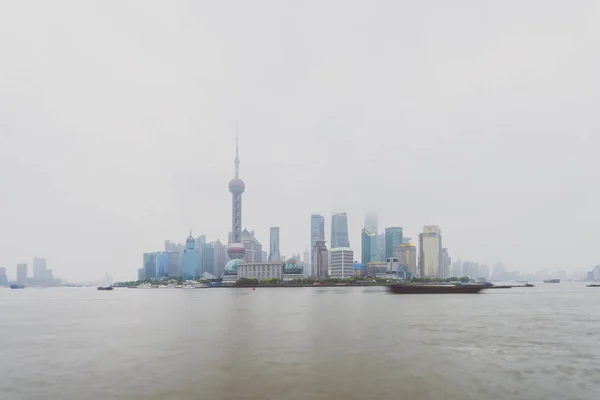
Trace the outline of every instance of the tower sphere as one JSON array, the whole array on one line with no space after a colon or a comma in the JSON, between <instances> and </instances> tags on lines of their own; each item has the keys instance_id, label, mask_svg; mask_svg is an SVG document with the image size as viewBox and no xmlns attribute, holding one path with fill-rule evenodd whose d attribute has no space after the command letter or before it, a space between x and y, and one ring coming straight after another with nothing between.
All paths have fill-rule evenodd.
<instances>
[{"instance_id":1,"label":"tower sphere","mask_svg":"<svg viewBox=\"0 0 600 400\"><path fill-rule=\"evenodd\" d=\"M227 253L230 259L243 259L245 255L245 248L243 244L241 243L230 243L227 247Z\"/></svg>"},{"instance_id":2,"label":"tower sphere","mask_svg":"<svg viewBox=\"0 0 600 400\"><path fill-rule=\"evenodd\" d=\"M238 178L235 178L230 181L229 186L229 191L232 193L242 194L245 190L245 184L242 180Z\"/></svg>"}]
</instances>

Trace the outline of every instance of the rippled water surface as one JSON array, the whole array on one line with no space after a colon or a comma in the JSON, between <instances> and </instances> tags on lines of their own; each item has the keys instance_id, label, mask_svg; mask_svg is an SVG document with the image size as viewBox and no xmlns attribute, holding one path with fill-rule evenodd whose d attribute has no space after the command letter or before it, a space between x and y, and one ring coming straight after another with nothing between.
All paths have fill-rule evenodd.
<instances>
[{"instance_id":1,"label":"rippled water surface","mask_svg":"<svg viewBox=\"0 0 600 400\"><path fill-rule=\"evenodd\" d=\"M449 399L600 399L600 288L587 288L581 283L539 284L534 288L495 290L477 295L391 295L380 288L300 288L216 289L119 289L101 292L91 288L0 289L0 400L25 399Z\"/></svg>"}]
</instances>

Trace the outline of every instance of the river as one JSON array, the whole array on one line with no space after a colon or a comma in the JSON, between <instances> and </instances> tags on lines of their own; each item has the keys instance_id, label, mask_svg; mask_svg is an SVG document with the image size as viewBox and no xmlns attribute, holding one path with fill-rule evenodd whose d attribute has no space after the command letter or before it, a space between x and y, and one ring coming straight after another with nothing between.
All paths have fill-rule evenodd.
<instances>
[{"instance_id":1,"label":"river","mask_svg":"<svg viewBox=\"0 0 600 400\"><path fill-rule=\"evenodd\" d=\"M92 288L0 289L0 400L68 399L274 399L486 399L600 399L600 288L588 288L582 283L539 284L535 287L492 290L479 294L425 295L390 295L382 288L250 288L170 289L118 289L100 292Z\"/></svg>"}]
</instances>

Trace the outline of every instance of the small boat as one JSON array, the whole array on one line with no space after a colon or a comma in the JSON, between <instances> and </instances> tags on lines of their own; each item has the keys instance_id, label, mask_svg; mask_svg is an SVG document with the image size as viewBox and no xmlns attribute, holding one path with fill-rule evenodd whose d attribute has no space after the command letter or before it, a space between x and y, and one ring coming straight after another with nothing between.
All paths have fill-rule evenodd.
<instances>
[{"instance_id":1,"label":"small boat","mask_svg":"<svg viewBox=\"0 0 600 400\"><path fill-rule=\"evenodd\" d=\"M585 285L588 287L600 287L600 284L588 284L590 285Z\"/></svg>"},{"instance_id":2,"label":"small boat","mask_svg":"<svg viewBox=\"0 0 600 400\"><path fill-rule=\"evenodd\" d=\"M115 289L111 286L99 286L98 285L97 290L112 290Z\"/></svg>"},{"instance_id":3,"label":"small boat","mask_svg":"<svg viewBox=\"0 0 600 400\"><path fill-rule=\"evenodd\" d=\"M11 287L9 288L14 289L23 289L26 287L23 285L13 284L9 286Z\"/></svg>"},{"instance_id":4,"label":"small boat","mask_svg":"<svg viewBox=\"0 0 600 400\"><path fill-rule=\"evenodd\" d=\"M553 279L544 279L543 282L546 283L560 283L560 279L556 278L551 278Z\"/></svg>"},{"instance_id":5,"label":"small boat","mask_svg":"<svg viewBox=\"0 0 600 400\"><path fill-rule=\"evenodd\" d=\"M462 293L478 293L486 287L482 285L431 285L409 284L395 284L387 286L393 294L439 294Z\"/></svg>"},{"instance_id":6,"label":"small boat","mask_svg":"<svg viewBox=\"0 0 600 400\"><path fill-rule=\"evenodd\" d=\"M534 287L535 285L527 283L526 284L525 282L524 287Z\"/></svg>"}]
</instances>

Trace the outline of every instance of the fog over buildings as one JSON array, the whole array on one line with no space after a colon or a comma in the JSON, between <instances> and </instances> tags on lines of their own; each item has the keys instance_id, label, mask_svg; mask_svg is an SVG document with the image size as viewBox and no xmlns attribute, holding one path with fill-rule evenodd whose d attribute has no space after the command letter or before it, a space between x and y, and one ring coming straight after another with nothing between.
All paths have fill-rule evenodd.
<instances>
[{"instance_id":1,"label":"fog over buildings","mask_svg":"<svg viewBox=\"0 0 600 400\"><path fill-rule=\"evenodd\" d=\"M508 270L590 270L600 262L600 219L597 150L600 146L598 104L600 56L595 49L600 37L600 4L596 1L541 0L497 2L472 0L416 2L303 1L298 3L229 1L165 2L139 0L124 7L120 2L0 2L0 265L15 280L17 263L28 263L31 275L34 255L45 258L53 276L72 280L101 278L108 272L115 280L134 279L143 253L163 248L166 239L185 244L189 231L228 245L233 201L227 184L232 180L237 120L244 194L242 227L254 232L259 243L270 243L270 227L278 226L281 255L311 250L311 214L323 215L326 239L331 238L332 214L346 212L350 246L359 260L365 213L377 213L379 235L387 227L402 226L402 235L418 238L424 225L438 225L453 260L474 260L489 266L501 260ZM568 241L573 251L555 252Z\"/></svg>"}]
</instances>

